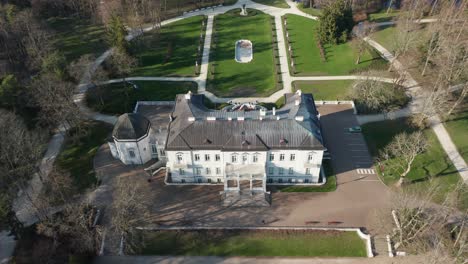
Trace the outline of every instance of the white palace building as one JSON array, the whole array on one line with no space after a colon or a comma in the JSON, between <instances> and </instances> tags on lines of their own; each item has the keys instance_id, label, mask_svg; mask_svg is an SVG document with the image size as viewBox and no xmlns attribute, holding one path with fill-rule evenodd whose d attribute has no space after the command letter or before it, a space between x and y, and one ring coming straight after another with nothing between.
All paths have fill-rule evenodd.
<instances>
[{"instance_id":1,"label":"white palace building","mask_svg":"<svg viewBox=\"0 0 468 264\"><path fill-rule=\"evenodd\" d=\"M323 155L325 151L318 112L311 94L303 94L298 90L296 93L285 94L285 104L282 108L269 110L258 105L250 104L233 104L221 110L214 110L206 108L203 101L205 95L186 94L178 95L166 117L145 115L139 112L121 115L113 130L113 140L109 145L113 156L119 159L125 164L144 164L154 159L165 160L170 183L190 184L224 184L224 191L238 191L245 187L252 192L258 191L265 192L267 184L315 184L319 182Z\"/></svg>"}]
</instances>

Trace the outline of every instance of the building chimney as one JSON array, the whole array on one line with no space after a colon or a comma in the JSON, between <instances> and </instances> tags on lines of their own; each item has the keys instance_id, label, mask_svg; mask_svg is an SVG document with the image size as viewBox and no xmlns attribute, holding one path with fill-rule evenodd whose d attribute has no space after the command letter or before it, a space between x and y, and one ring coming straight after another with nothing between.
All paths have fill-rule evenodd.
<instances>
[{"instance_id":1,"label":"building chimney","mask_svg":"<svg viewBox=\"0 0 468 264\"><path fill-rule=\"evenodd\" d=\"M297 121L303 121L304 120L304 116L296 116L295 119Z\"/></svg>"},{"instance_id":2,"label":"building chimney","mask_svg":"<svg viewBox=\"0 0 468 264\"><path fill-rule=\"evenodd\" d=\"M260 116L266 116L266 110L262 108L261 110L260 108Z\"/></svg>"},{"instance_id":3,"label":"building chimney","mask_svg":"<svg viewBox=\"0 0 468 264\"><path fill-rule=\"evenodd\" d=\"M228 117L228 121L232 121L232 117Z\"/></svg>"},{"instance_id":4,"label":"building chimney","mask_svg":"<svg viewBox=\"0 0 468 264\"><path fill-rule=\"evenodd\" d=\"M195 121L195 117L191 116L192 117L188 117L188 121L190 122L194 122Z\"/></svg>"},{"instance_id":5,"label":"building chimney","mask_svg":"<svg viewBox=\"0 0 468 264\"><path fill-rule=\"evenodd\" d=\"M300 99L296 99L295 101L295 105L298 106L300 104L301 100Z\"/></svg>"},{"instance_id":6,"label":"building chimney","mask_svg":"<svg viewBox=\"0 0 468 264\"><path fill-rule=\"evenodd\" d=\"M207 117L206 120L209 121L215 121L216 119L216 117Z\"/></svg>"},{"instance_id":7,"label":"building chimney","mask_svg":"<svg viewBox=\"0 0 468 264\"><path fill-rule=\"evenodd\" d=\"M296 92L297 95L301 96L302 94L302 92L299 88Z\"/></svg>"},{"instance_id":8,"label":"building chimney","mask_svg":"<svg viewBox=\"0 0 468 264\"><path fill-rule=\"evenodd\" d=\"M246 119L242 116L240 116L236 118L238 119L236 120L240 121L244 121Z\"/></svg>"},{"instance_id":9,"label":"building chimney","mask_svg":"<svg viewBox=\"0 0 468 264\"><path fill-rule=\"evenodd\" d=\"M276 115L276 107L273 107L272 112L273 115Z\"/></svg>"}]
</instances>

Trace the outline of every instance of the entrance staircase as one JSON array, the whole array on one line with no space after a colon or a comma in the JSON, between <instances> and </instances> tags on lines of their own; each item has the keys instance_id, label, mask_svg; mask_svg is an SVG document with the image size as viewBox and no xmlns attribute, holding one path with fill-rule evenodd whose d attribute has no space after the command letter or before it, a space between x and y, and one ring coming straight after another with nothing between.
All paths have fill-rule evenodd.
<instances>
[{"instance_id":1,"label":"entrance staircase","mask_svg":"<svg viewBox=\"0 0 468 264\"><path fill-rule=\"evenodd\" d=\"M237 191L226 191L222 193L222 200L223 206L236 207L261 207L270 206L271 198L270 193L263 192Z\"/></svg>"}]
</instances>

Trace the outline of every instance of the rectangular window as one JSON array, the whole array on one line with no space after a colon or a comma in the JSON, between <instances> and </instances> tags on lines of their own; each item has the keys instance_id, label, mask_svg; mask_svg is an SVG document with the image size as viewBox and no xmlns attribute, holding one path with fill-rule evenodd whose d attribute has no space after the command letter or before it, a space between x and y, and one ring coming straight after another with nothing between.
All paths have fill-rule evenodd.
<instances>
[{"instance_id":1,"label":"rectangular window","mask_svg":"<svg viewBox=\"0 0 468 264\"><path fill-rule=\"evenodd\" d=\"M221 173L221 168L216 168L216 175L220 175Z\"/></svg>"},{"instance_id":2,"label":"rectangular window","mask_svg":"<svg viewBox=\"0 0 468 264\"><path fill-rule=\"evenodd\" d=\"M220 155L219 154L215 154L215 161L220 161Z\"/></svg>"},{"instance_id":3,"label":"rectangular window","mask_svg":"<svg viewBox=\"0 0 468 264\"><path fill-rule=\"evenodd\" d=\"M185 175L185 170L180 168L179 171L179 175Z\"/></svg>"},{"instance_id":4,"label":"rectangular window","mask_svg":"<svg viewBox=\"0 0 468 264\"><path fill-rule=\"evenodd\" d=\"M282 178L279 178L278 181L278 183L282 183L283 182Z\"/></svg>"},{"instance_id":5,"label":"rectangular window","mask_svg":"<svg viewBox=\"0 0 468 264\"><path fill-rule=\"evenodd\" d=\"M278 174L279 173L281 176L284 172L284 169L283 168L279 168Z\"/></svg>"},{"instance_id":6,"label":"rectangular window","mask_svg":"<svg viewBox=\"0 0 468 264\"><path fill-rule=\"evenodd\" d=\"M285 154L280 154L280 161L284 161L285 157Z\"/></svg>"},{"instance_id":7,"label":"rectangular window","mask_svg":"<svg viewBox=\"0 0 468 264\"><path fill-rule=\"evenodd\" d=\"M205 154L205 161L210 161L210 155L209 154Z\"/></svg>"},{"instance_id":8,"label":"rectangular window","mask_svg":"<svg viewBox=\"0 0 468 264\"><path fill-rule=\"evenodd\" d=\"M202 179L200 178L196 181L198 181L198 183L202 183Z\"/></svg>"},{"instance_id":9,"label":"rectangular window","mask_svg":"<svg viewBox=\"0 0 468 264\"><path fill-rule=\"evenodd\" d=\"M258 156L259 155L255 154L253 156L252 162L253 160L253 163L257 163L258 161Z\"/></svg>"},{"instance_id":10,"label":"rectangular window","mask_svg":"<svg viewBox=\"0 0 468 264\"><path fill-rule=\"evenodd\" d=\"M274 161L274 154L271 153L269 156L269 159L270 161Z\"/></svg>"},{"instance_id":11,"label":"rectangular window","mask_svg":"<svg viewBox=\"0 0 468 264\"><path fill-rule=\"evenodd\" d=\"M183 159L182 154L177 154L176 157L178 165L179 164L181 163Z\"/></svg>"},{"instance_id":12,"label":"rectangular window","mask_svg":"<svg viewBox=\"0 0 468 264\"><path fill-rule=\"evenodd\" d=\"M309 153L308 156L308 162L312 162L313 158L313 154L311 153Z\"/></svg>"},{"instance_id":13,"label":"rectangular window","mask_svg":"<svg viewBox=\"0 0 468 264\"><path fill-rule=\"evenodd\" d=\"M305 183L309 183L309 179L305 179L304 181Z\"/></svg>"},{"instance_id":14,"label":"rectangular window","mask_svg":"<svg viewBox=\"0 0 468 264\"><path fill-rule=\"evenodd\" d=\"M236 163L237 161L237 155L232 155L231 158L232 163Z\"/></svg>"},{"instance_id":15,"label":"rectangular window","mask_svg":"<svg viewBox=\"0 0 468 264\"><path fill-rule=\"evenodd\" d=\"M271 175L275 174L274 173L274 168L273 167L269 167L268 173Z\"/></svg>"},{"instance_id":16,"label":"rectangular window","mask_svg":"<svg viewBox=\"0 0 468 264\"><path fill-rule=\"evenodd\" d=\"M288 173L291 174L295 173L294 172L294 170L291 166L291 169L290 167Z\"/></svg>"},{"instance_id":17,"label":"rectangular window","mask_svg":"<svg viewBox=\"0 0 468 264\"><path fill-rule=\"evenodd\" d=\"M201 160L200 159L200 155L199 154L195 154L194 156L194 160L197 161Z\"/></svg>"},{"instance_id":18,"label":"rectangular window","mask_svg":"<svg viewBox=\"0 0 468 264\"><path fill-rule=\"evenodd\" d=\"M306 168L306 173L304 174L309 175L311 174L310 168Z\"/></svg>"},{"instance_id":19,"label":"rectangular window","mask_svg":"<svg viewBox=\"0 0 468 264\"><path fill-rule=\"evenodd\" d=\"M220 183L221 183L221 179L219 178L217 178L217 182Z\"/></svg>"},{"instance_id":20,"label":"rectangular window","mask_svg":"<svg viewBox=\"0 0 468 264\"><path fill-rule=\"evenodd\" d=\"M152 144L151 146L152 154L157 154L158 153L157 148L155 144Z\"/></svg>"},{"instance_id":21,"label":"rectangular window","mask_svg":"<svg viewBox=\"0 0 468 264\"><path fill-rule=\"evenodd\" d=\"M290 154L290 161L295 161L295 154Z\"/></svg>"},{"instance_id":22,"label":"rectangular window","mask_svg":"<svg viewBox=\"0 0 468 264\"><path fill-rule=\"evenodd\" d=\"M210 179L208 179L208 183L211 183L213 181Z\"/></svg>"},{"instance_id":23,"label":"rectangular window","mask_svg":"<svg viewBox=\"0 0 468 264\"><path fill-rule=\"evenodd\" d=\"M210 175L211 173L211 169L209 168L207 168L205 169L206 175Z\"/></svg>"},{"instance_id":24,"label":"rectangular window","mask_svg":"<svg viewBox=\"0 0 468 264\"><path fill-rule=\"evenodd\" d=\"M201 168L196 168L196 175L201 175Z\"/></svg>"},{"instance_id":25,"label":"rectangular window","mask_svg":"<svg viewBox=\"0 0 468 264\"><path fill-rule=\"evenodd\" d=\"M290 177L288 180L289 183L292 183L292 179Z\"/></svg>"},{"instance_id":26,"label":"rectangular window","mask_svg":"<svg viewBox=\"0 0 468 264\"><path fill-rule=\"evenodd\" d=\"M135 156L135 153L133 149L130 149L128 150L130 158L135 158L136 154Z\"/></svg>"},{"instance_id":27,"label":"rectangular window","mask_svg":"<svg viewBox=\"0 0 468 264\"><path fill-rule=\"evenodd\" d=\"M186 182L184 178L183 180L182 178L181 183L185 183Z\"/></svg>"},{"instance_id":28,"label":"rectangular window","mask_svg":"<svg viewBox=\"0 0 468 264\"><path fill-rule=\"evenodd\" d=\"M273 179L271 178L269 178L268 181L268 183L273 183Z\"/></svg>"}]
</instances>

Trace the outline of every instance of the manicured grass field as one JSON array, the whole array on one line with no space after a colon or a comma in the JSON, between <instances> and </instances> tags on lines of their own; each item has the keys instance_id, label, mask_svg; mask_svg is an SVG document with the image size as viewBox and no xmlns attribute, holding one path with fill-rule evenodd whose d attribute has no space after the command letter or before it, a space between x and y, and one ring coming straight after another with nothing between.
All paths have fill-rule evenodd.
<instances>
[{"instance_id":1,"label":"manicured grass field","mask_svg":"<svg viewBox=\"0 0 468 264\"><path fill-rule=\"evenodd\" d=\"M210 230L204 231L164 231L146 232L143 234L144 238L143 249L137 254L150 255L184 255L207 256L300 256L335 257L366 257L365 242L354 232L348 232L332 231L328 232L320 231L250 231L234 230L230 231Z\"/></svg>"},{"instance_id":2,"label":"manicured grass field","mask_svg":"<svg viewBox=\"0 0 468 264\"><path fill-rule=\"evenodd\" d=\"M251 0L254 2L261 4L272 6L280 8L290 8L288 4L284 1L286 0Z\"/></svg>"},{"instance_id":3,"label":"manicured grass field","mask_svg":"<svg viewBox=\"0 0 468 264\"><path fill-rule=\"evenodd\" d=\"M373 32L371 37L377 42L383 46L391 52L393 52L395 48L396 43L394 39L396 34L396 28L393 26L388 26L386 27L382 27L378 28L374 33Z\"/></svg>"},{"instance_id":4,"label":"manicured grass field","mask_svg":"<svg viewBox=\"0 0 468 264\"><path fill-rule=\"evenodd\" d=\"M468 162L468 104L463 111L456 114L451 117L449 121L444 124L446 128L449 133L452 140L457 147L458 150L466 162Z\"/></svg>"},{"instance_id":5,"label":"manicured grass field","mask_svg":"<svg viewBox=\"0 0 468 264\"><path fill-rule=\"evenodd\" d=\"M429 147L427 151L417 156L410 172L406 178L412 182L404 187L420 192L428 188L428 184L430 184L430 180L441 188L435 198L435 202L441 202L445 196L447 192L451 190L461 179L454 166L446 155L433 131L429 129L425 129L425 134L429 143ZM373 156L377 157L379 153L385 146L389 144L394 136L403 132L411 132L415 130L408 124L406 119L398 119L396 120L390 120L366 124L362 126L364 135L368 146ZM386 173L384 167L384 177L380 170L379 173L384 182L388 185L392 185L397 181L399 176ZM468 193L464 198L464 203L460 206L468 209Z\"/></svg>"},{"instance_id":6,"label":"manicured grass field","mask_svg":"<svg viewBox=\"0 0 468 264\"><path fill-rule=\"evenodd\" d=\"M331 81L296 81L293 83L295 91L300 89L304 93L312 93L315 100L345 100L349 94L349 90L354 82L354 80L333 80Z\"/></svg>"},{"instance_id":7,"label":"manicured grass field","mask_svg":"<svg viewBox=\"0 0 468 264\"><path fill-rule=\"evenodd\" d=\"M369 21L377 23L384 22L392 21L397 16L401 13L400 12L396 10L391 10L388 14L386 9L385 9L380 12L371 14L368 15L368 19Z\"/></svg>"},{"instance_id":8,"label":"manicured grass field","mask_svg":"<svg viewBox=\"0 0 468 264\"><path fill-rule=\"evenodd\" d=\"M302 4L299 4L298 7L301 11L305 13L313 16L317 16L317 17L321 16L322 13L320 9L304 7Z\"/></svg>"},{"instance_id":9,"label":"manicured grass field","mask_svg":"<svg viewBox=\"0 0 468 264\"><path fill-rule=\"evenodd\" d=\"M197 59L197 55L202 27L202 22L205 18L202 16L196 16L175 22L161 28L160 32L152 31L144 34L141 39L132 41L131 52L138 60L138 65L130 75L133 76L195 76L195 63ZM202 47L200 52L203 52L203 40Z\"/></svg>"},{"instance_id":10,"label":"manicured grass field","mask_svg":"<svg viewBox=\"0 0 468 264\"><path fill-rule=\"evenodd\" d=\"M257 10L249 10L249 16L245 17L239 16L240 9L236 9L224 14L216 17L215 26L215 34L213 38L210 70L208 84L208 90L219 96L229 97L268 96L276 90L275 71L272 43L272 20L270 16L262 13ZM253 60L248 63L239 63L235 61L235 42L242 39L250 40L253 44Z\"/></svg>"},{"instance_id":11,"label":"manicured grass field","mask_svg":"<svg viewBox=\"0 0 468 264\"><path fill-rule=\"evenodd\" d=\"M293 186L295 185L287 186L274 186L275 189L280 191L283 192L330 192L335 191L337 187L336 184L336 176L333 170L333 168L330 161L328 160L324 160L322 165L324 169L327 176L327 182L322 186Z\"/></svg>"},{"instance_id":12,"label":"manicured grass field","mask_svg":"<svg viewBox=\"0 0 468 264\"><path fill-rule=\"evenodd\" d=\"M63 149L57 159L57 163L60 168L71 173L74 184L79 190L83 190L92 186L97 183L97 181L93 166L93 159L99 147L106 142L106 139L112 130L110 125L100 122L93 121L89 122L83 123L82 127L86 132L77 137L77 139L73 139L71 136L78 132L74 129L70 130Z\"/></svg>"},{"instance_id":13,"label":"manicured grass field","mask_svg":"<svg viewBox=\"0 0 468 264\"><path fill-rule=\"evenodd\" d=\"M364 52L360 64L356 65L357 53L350 42L337 45L325 45L326 55L327 61L322 63L319 49L316 43L316 29L319 22L296 15L287 15L287 26L292 46L296 71L295 75L301 76L320 75L343 75L366 69L380 69L386 66L386 62L374 51L370 48Z\"/></svg>"},{"instance_id":14,"label":"manicured grass field","mask_svg":"<svg viewBox=\"0 0 468 264\"><path fill-rule=\"evenodd\" d=\"M175 100L176 95L186 93L189 91L195 92L197 91L197 87L196 83L190 82L169 82L147 81L135 81L131 82L137 85L139 89L133 89L130 84L124 85L124 83L115 83L96 88L93 88L88 91L86 96L87 104L96 111L111 114L121 114L134 111L133 110L137 101L171 101Z\"/></svg>"},{"instance_id":15,"label":"manicured grass field","mask_svg":"<svg viewBox=\"0 0 468 264\"><path fill-rule=\"evenodd\" d=\"M102 25L94 25L88 20L70 17L64 18L55 17L47 20L47 24L55 31L56 35L51 39L56 47L63 53L69 62L70 62L86 54L91 54L98 56L105 51L108 47L106 40L106 36L105 27Z\"/></svg>"}]
</instances>

